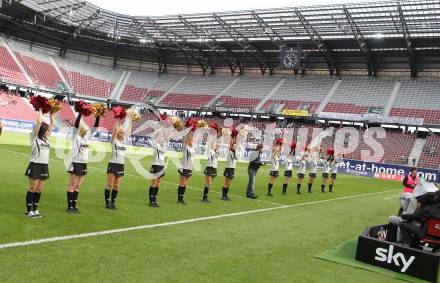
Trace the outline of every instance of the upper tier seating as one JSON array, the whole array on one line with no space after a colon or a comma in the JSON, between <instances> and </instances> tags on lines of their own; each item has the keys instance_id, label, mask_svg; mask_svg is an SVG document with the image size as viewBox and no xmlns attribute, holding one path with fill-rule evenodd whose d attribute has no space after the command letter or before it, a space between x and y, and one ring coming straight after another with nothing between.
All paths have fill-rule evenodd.
<instances>
[{"instance_id":1,"label":"upper tier seating","mask_svg":"<svg viewBox=\"0 0 440 283\"><path fill-rule=\"evenodd\" d=\"M369 107L384 107L387 103L393 90L395 84L394 80L381 79L357 77L350 78L350 76L342 79L341 83L330 101L325 107L324 112L346 113L355 114L364 114L368 112Z\"/></svg>"},{"instance_id":2,"label":"upper tier seating","mask_svg":"<svg viewBox=\"0 0 440 283\"><path fill-rule=\"evenodd\" d=\"M161 105L178 107L183 108L205 107L214 97L222 92L232 81L232 77L224 77L210 76L204 77L188 76L169 94L161 101Z\"/></svg>"},{"instance_id":3,"label":"upper tier seating","mask_svg":"<svg viewBox=\"0 0 440 283\"><path fill-rule=\"evenodd\" d=\"M216 103L216 105L231 107L249 108L252 109L256 107L261 100L267 96L274 87L278 84L281 79L280 78L266 77L257 78L247 77L241 77L239 81L223 94Z\"/></svg>"},{"instance_id":4,"label":"upper tier seating","mask_svg":"<svg viewBox=\"0 0 440 283\"><path fill-rule=\"evenodd\" d=\"M440 124L440 80L430 80L420 79L416 80L403 80L402 82L400 91L395 101L392 109L390 115L391 116L411 117L424 118L426 123L431 124Z\"/></svg>"},{"instance_id":5,"label":"upper tier seating","mask_svg":"<svg viewBox=\"0 0 440 283\"><path fill-rule=\"evenodd\" d=\"M106 66L86 63L69 59L54 58L56 61L66 79L75 92L80 94L105 98L109 97L116 83L120 78L123 71Z\"/></svg>"},{"instance_id":6,"label":"upper tier seating","mask_svg":"<svg viewBox=\"0 0 440 283\"><path fill-rule=\"evenodd\" d=\"M158 73L148 72L131 71L130 77L121 96L121 100L126 101L133 101L138 102L143 101L146 96L158 96L159 93L149 92L158 82L160 78L157 74Z\"/></svg>"},{"instance_id":7,"label":"upper tier seating","mask_svg":"<svg viewBox=\"0 0 440 283\"><path fill-rule=\"evenodd\" d=\"M287 78L282 85L263 106L262 109L268 109L273 104L284 104L283 109L292 109L307 108L311 112L315 112L321 102L328 94L335 82L335 78L321 77L307 77Z\"/></svg>"},{"instance_id":8,"label":"upper tier seating","mask_svg":"<svg viewBox=\"0 0 440 283\"><path fill-rule=\"evenodd\" d=\"M8 51L4 46L0 46L0 78L8 82L25 86L28 86L29 84L25 76L21 71L19 67L12 57L11 56Z\"/></svg>"}]
</instances>

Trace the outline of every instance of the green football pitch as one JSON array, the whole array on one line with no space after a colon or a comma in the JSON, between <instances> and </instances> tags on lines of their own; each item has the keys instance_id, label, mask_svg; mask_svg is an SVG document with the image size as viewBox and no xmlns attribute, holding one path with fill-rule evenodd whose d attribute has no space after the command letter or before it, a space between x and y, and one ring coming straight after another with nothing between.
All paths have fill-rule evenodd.
<instances>
[{"instance_id":1,"label":"green football pitch","mask_svg":"<svg viewBox=\"0 0 440 283\"><path fill-rule=\"evenodd\" d=\"M42 218L31 219L24 216L27 179L24 175L30 156L27 135L4 132L0 139L0 282L90 281L207 282L393 282L393 278L368 271L317 259L315 255L357 236L368 226L386 222L388 216L397 213L400 183L338 174L333 193L321 193L318 179L312 194L295 195L295 177L290 183L288 196L281 196L282 176L274 186L274 197L266 197L269 168L262 167L257 175L256 194L261 197L257 200L244 199L247 180L246 164L239 163L230 193L232 201L226 202L219 200L223 177L216 178L210 196L212 203L207 204L200 202L204 183L203 172L196 172L190 180L185 197L188 206L176 205L176 196L178 177L176 166L170 164L159 191L158 202L162 208L156 209L147 207L147 194L149 183L128 162L117 201L118 211L104 209L103 191L106 177L105 171L107 159L89 165L89 173L81 190L78 205L82 214L72 215L65 212L68 177L63 162L52 152L49 168L51 176L43 192L40 204ZM142 160L143 166L149 170L151 158L146 155ZM225 163L219 163L220 176Z\"/></svg>"}]
</instances>

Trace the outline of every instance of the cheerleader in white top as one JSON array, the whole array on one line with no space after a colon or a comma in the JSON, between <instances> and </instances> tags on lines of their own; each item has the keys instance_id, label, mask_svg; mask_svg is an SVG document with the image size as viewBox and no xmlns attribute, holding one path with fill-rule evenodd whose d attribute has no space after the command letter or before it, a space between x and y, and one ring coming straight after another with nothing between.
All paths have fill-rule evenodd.
<instances>
[{"instance_id":1,"label":"cheerleader in white top","mask_svg":"<svg viewBox=\"0 0 440 283\"><path fill-rule=\"evenodd\" d=\"M69 185L67 191L67 213L79 213L79 209L77 207L77 202L81 186L84 180L87 173L87 165L89 153L89 140L88 133L90 130L88 126L80 120L83 114L79 113L75 122L74 127L74 131L72 135L72 151L71 162L69 166L67 171L70 175ZM98 115L95 120L94 128L99 127L99 122L100 118Z\"/></svg>"},{"instance_id":2,"label":"cheerleader in white top","mask_svg":"<svg viewBox=\"0 0 440 283\"><path fill-rule=\"evenodd\" d=\"M310 168L308 186L308 193L312 193L312 188L317 175L318 165L319 160L320 162L321 157L320 157L322 150L322 149L317 150L319 149L316 147L314 147L311 151L309 155L309 160Z\"/></svg>"},{"instance_id":3,"label":"cheerleader in white top","mask_svg":"<svg viewBox=\"0 0 440 283\"><path fill-rule=\"evenodd\" d=\"M272 149L271 162L271 166L270 175L269 179L267 196L273 197L272 191L273 185L276 180L279 176L279 166L281 158L281 149L283 141L283 139L281 138L277 138Z\"/></svg>"},{"instance_id":4,"label":"cheerleader in white top","mask_svg":"<svg viewBox=\"0 0 440 283\"><path fill-rule=\"evenodd\" d=\"M107 209L116 210L116 206L115 203L122 179L125 173L125 157L127 140L131 133L132 125L132 117L127 117L125 120L125 126L122 126L122 119L124 119L126 115L125 109L121 106L117 106L112 109L115 114L115 122L113 131L111 144L112 148L111 156L107 168L107 184L105 190L105 205Z\"/></svg>"},{"instance_id":5,"label":"cheerleader in white top","mask_svg":"<svg viewBox=\"0 0 440 283\"><path fill-rule=\"evenodd\" d=\"M26 196L26 214L30 217L41 217L38 209L42 191L46 181L49 177L49 170L48 166L50 153L50 143L49 138L54 127L54 114L50 113L50 124L43 122L43 114L42 109L39 109L35 127L34 128L30 135L30 142L32 149L32 154L31 159L25 174L28 178L29 182L29 187Z\"/></svg>"},{"instance_id":6,"label":"cheerleader in white top","mask_svg":"<svg viewBox=\"0 0 440 283\"><path fill-rule=\"evenodd\" d=\"M217 176L217 172L219 153L219 145L218 141L213 141L210 148L208 151L208 161L207 165L204 170L205 180L205 185L203 193L202 202L206 203L210 203L208 196L209 191L212 185L213 179ZM210 126L211 130L214 131L218 139L221 135L221 131L218 126L214 121Z\"/></svg>"},{"instance_id":7,"label":"cheerleader in white top","mask_svg":"<svg viewBox=\"0 0 440 283\"><path fill-rule=\"evenodd\" d=\"M193 132L191 132L183 139L183 158L181 163L181 167L178 171L180 175L179 187L177 192L178 196L177 204L185 205L184 197L189 178L192 176L192 172L193 160L195 153L193 142Z\"/></svg>"},{"instance_id":8,"label":"cheerleader in white top","mask_svg":"<svg viewBox=\"0 0 440 283\"><path fill-rule=\"evenodd\" d=\"M295 162L296 156L296 142L292 141L290 148L290 151L286 157L285 164L284 180L283 185L283 195L287 195L287 189L292 176L293 164Z\"/></svg>"},{"instance_id":9,"label":"cheerleader in white top","mask_svg":"<svg viewBox=\"0 0 440 283\"><path fill-rule=\"evenodd\" d=\"M235 170L237 159L237 155L236 151L237 149L237 145L235 137L234 136L231 140L228 152L226 164L226 167L224 171L224 184L222 190L222 197L221 199L225 201L229 201L231 200L228 195L230 187L235 175Z\"/></svg>"},{"instance_id":10,"label":"cheerleader in white top","mask_svg":"<svg viewBox=\"0 0 440 283\"><path fill-rule=\"evenodd\" d=\"M339 165L342 161L342 155L340 154L335 154L332 161L330 164L330 179L329 188L329 192L333 192L333 189L334 183L336 179Z\"/></svg>"},{"instance_id":11,"label":"cheerleader in white top","mask_svg":"<svg viewBox=\"0 0 440 283\"><path fill-rule=\"evenodd\" d=\"M308 160L310 155L308 146L306 146L304 150L301 154L299 158L299 166L297 176L298 177L297 182L297 194L301 194L301 187L305 176L306 166Z\"/></svg>"},{"instance_id":12,"label":"cheerleader in white top","mask_svg":"<svg viewBox=\"0 0 440 283\"><path fill-rule=\"evenodd\" d=\"M333 162L334 158L334 151L332 148L328 148L330 149L327 149L327 155L324 157L323 162L323 166L322 181L321 190L324 194L325 192L325 188L327 184L327 181L329 177L331 170L331 163Z\"/></svg>"},{"instance_id":13,"label":"cheerleader in white top","mask_svg":"<svg viewBox=\"0 0 440 283\"><path fill-rule=\"evenodd\" d=\"M163 131L161 131L154 142L153 147L153 158L152 165L150 171L152 175L151 184L149 190L149 206L155 208L159 208L157 201L158 192L161 180L165 175L165 160L166 148L168 140Z\"/></svg>"}]
</instances>

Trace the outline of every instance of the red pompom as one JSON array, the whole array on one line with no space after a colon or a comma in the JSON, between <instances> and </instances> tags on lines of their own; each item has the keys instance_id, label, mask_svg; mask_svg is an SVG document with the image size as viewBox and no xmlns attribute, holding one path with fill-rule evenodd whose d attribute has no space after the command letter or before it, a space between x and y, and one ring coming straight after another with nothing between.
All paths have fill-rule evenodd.
<instances>
[{"instance_id":1,"label":"red pompom","mask_svg":"<svg viewBox=\"0 0 440 283\"><path fill-rule=\"evenodd\" d=\"M159 115L159 121L164 121L168 119L168 115L165 113L163 113Z\"/></svg>"},{"instance_id":2,"label":"red pompom","mask_svg":"<svg viewBox=\"0 0 440 283\"><path fill-rule=\"evenodd\" d=\"M231 137L234 138L238 136L239 132L235 127L232 127L231 130Z\"/></svg>"},{"instance_id":3,"label":"red pompom","mask_svg":"<svg viewBox=\"0 0 440 283\"><path fill-rule=\"evenodd\" d=\"M275 140L275 144L278 145L282 145L283 141L283 138L278 138Z\"/></svg>"},{"instance_id":4,"label":"red pompom","mask_svg":"<svg viewBox=\"0 0 440 283\"><path fill-rule=\"evenodd\" d=\"M80 100L76 102L74 106L75 111L85 117L90 115L93 113L93 109L92 105L91 105L83 100Z\"/></svg>"},{"instance_id":5,"label":"red pompom","mask_svg":"<svg viewBox=\"0 0 440 283\"><path fill-rule=\"evenodd\" d=\"M328 148L327 150L327 154L332 155L334 155L334 149L332 148Z\"/></svg>"},{"instance_id":6,"label":"red pompom","mask_svg":"<svg viewBox=\"0 0 440 283\"><path fill-rule=\"evenodd\" d=\"M216 122L212 122L209 126L211 128L217 131L218 131L218 124Z\"/></svg>"},{"instance_id":7,"label":"red pompom","mask_svg":"<svg viewBox=\"0 0 440 283\"><path fill-rule=\"evenodd\" d=\"M189 126L191 129L191 131L195 131L197 129L198 125L198 120L194 117L189 117L186 122L185 126L188 128Z\"/></svg>"},{"instance_id":8,"label":"red pompom","mask_svg":"<svg viewBox=\"0 0 440 283\"><path fill-rule=\"evenodd\" d=\"M41 108L43 113L47 113L51 110L51 106L49 103L47 98L40 95L36 95L38 96L34 96L30 97L30 102L35 110L35 111L39 111Z\"/></svg>"},{"instance_id":9,"label":"red pompom","mask_svg":"<svg viewBox=\"0 0 440 283\"><path fill-rule=\"evenodd\" d=\"M296 141L292 141L291 146L290 144L290 148L293 150L296 149Z\"/></svg>"},{"instance_id":10,"label":"red pompom","mask_svg":"<svg viewBox=\"0 0 440 283\"><path fill-rule=\"evenodd\" d=\"M123 119L125 118L127 114L126 109L122 106L117 106L112 108L114 115L115 118Z\"/></svg>"}]
</instances>

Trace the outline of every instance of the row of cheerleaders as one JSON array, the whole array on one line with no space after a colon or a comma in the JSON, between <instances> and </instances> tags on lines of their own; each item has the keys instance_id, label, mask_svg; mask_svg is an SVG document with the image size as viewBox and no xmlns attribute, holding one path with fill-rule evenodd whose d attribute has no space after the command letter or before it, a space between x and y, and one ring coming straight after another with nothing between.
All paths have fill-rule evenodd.
<instances>
[{"instance_id":1,"label":"row of cheerleaders","mask_svg":"<svg viewBox=\"0 0 440 283\"><path fill-rule=\"evenodd\" d=\"M227 130L230 140L224 173L224 184L222 190L222 200L229 201L229 189L233 180L237 161L237 138L239 131L232 126L227 129L221 128L215 122L209 125L205 122L192 117L188 118L185 122L175 116L160 115L157 127L164 130L156 131L156 136L152 143L153 154L151 170L152 177L149 192L149 207L159 208L157 200L161 180L165 175L165 158L167 145L171 135L167 129L173 129L175 133L179 133L183 139L183 157L178 171L180 175L179 184L177 191L177 204L185 205L184 196L193 168L193 160L195 156L194 135L195 129L204 128L216 133L217 139L212 142L207 153L207 165L204 171L205 179L205 187L203 192L202 201L206 203L210 203L208 196L213 180L217 175L217 168L219 156L219 139ZM47 99L41 96L34 96L29 100L38 113L35 127L30 135L30 142L32 149L32 155L25 173L29 181L29 185L26 195L26 215L33 218L40 217L39 206L41 196L45 183L49 178L50 143L49 138L55 125L54 114L62 109L60 103L54 99ZM305 177L307 163L311 164L309 175L308 192L311 193L313 184L317 176L318 162L323 164L321 191L324 192L329 178L329 192L332 192L340 157L336 156L333 149L329 149L325 152L317 147L311 148L306 147L300 154L296 154L296 142L292 141L289 147L289 153L282 158L281 149L286 140L278 137L273 144L270 164L271 168L267 196L273 196L272 190L274 182L279 177L280 163L283 158L285 166L283 189L283 195L287 195L287 187L292 176L293 164L299 162L297 188L297 193L301 194L301 186ZM100 119L108 111L104 104L90 104L80 100L75 105L75 110L78 114L74 127L74 133L72 137L72 152L71 161L67 171L70 177L67 193L67 213L79 213L77 202L81 186L87 174L87 165L89 153L89 138L93 129L98 128ZM105 207L112 210L116 210L116 201L122 178L125 172L124 166L127 143L131 134L133 122L140 121L140 116L136 111L119 106L115 106L112 110L115 120L115 124L112 132L111 153L107 168L107 180L104 192ZM258 198L254 193L255 177L259 167L266 164L261 160L263 145L259 144L251 154L248 167L249 181L246 196L251 199ZM83 117L95 115L95 122L92 131L83 121ZM45 113L50 113L50 123L44 122Z\"/></svg>"}]
</instances>

